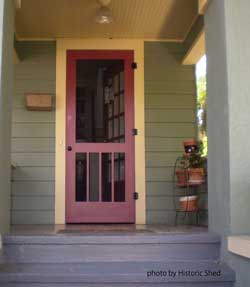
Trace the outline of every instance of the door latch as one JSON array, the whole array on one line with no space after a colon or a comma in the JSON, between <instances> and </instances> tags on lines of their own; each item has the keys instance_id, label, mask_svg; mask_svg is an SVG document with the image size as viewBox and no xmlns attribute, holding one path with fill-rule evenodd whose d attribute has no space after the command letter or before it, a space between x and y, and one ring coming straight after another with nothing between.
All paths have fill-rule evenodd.
<instances>
[{"instance_id":1,"label":"door latch","mask_svg":"<svg viewBox=\"0 0 250 287\"><path fill-rule=\"evenodd\" d=\"M135 62L134 61L131 65L132 69L137 69L137 63Z\"/></svg>"},{"instance_id":2,"label":"door latch","mask_svg":"<svg viewBox=\"0 0 250 287\"><path fill-rule=\"evenodd\" d=\"M133 130L132 128L132 135L134 136L138 135L138 129L134 128Z\"/></svg>"},{"instance_id":3,"label":"door latch","mask_svg":"<svg viewBox=\"0 0 250 287\"><path fill-rule=\"evenodd\" d=\"M139 195L138 192L134 192L134 200L138 200L139 199Z\"/></svg>"},{"instance_id":4,"label":"door latch","mask_svg":"<svg viewBox=\"0 0 250 287\"><path fill-rule=\"evenodd\" d=\"M68 146L67 149L68 151L72 151L72 147L70 146Z\"/></svg>"}]
</instances>

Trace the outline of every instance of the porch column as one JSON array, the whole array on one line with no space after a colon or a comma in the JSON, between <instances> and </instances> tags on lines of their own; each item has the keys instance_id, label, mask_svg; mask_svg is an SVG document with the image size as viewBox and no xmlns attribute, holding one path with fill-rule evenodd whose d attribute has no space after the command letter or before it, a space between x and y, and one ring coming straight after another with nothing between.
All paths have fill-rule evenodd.
<instances>
[{"instance_id":1,"label":"porch column","mask_svg":"<svg viewBox=\"0 0 250 287\"><path fill-rule=\"evenodd\" d=\"M1 66L0 71L0 233L5 232L8 230L10 222L10 190L11 162L10 158L11 140L11 102L14 79L13 78L13 51L14 29L14 1L6 0L0 0L0 62Z\"/></svg>"},{"instance_id":2,"label":"porch column","mask_svg":"<svg viewBox=\"0 0 250 287\"><path fill-rule=\"evenodd\" d=\"M209 201L211 210L210 215L210 228L216 231L225 231L233 233L243 233L250 232L250 210L249 206L250 198L250 39L249 35L250 23L250 2L243 0L215 0L210 3L205 17L206 37L206 45L208 61L208 126L209 148Z\"/></svg>"},{"instance_id":3,"label":"porch column","mask_svg":"<svg viewBox=\"0 0 250 287\"><path fill-rule=\"evenodd\" d=\"M208 61L208 79L207 121L208 133L208 184L209 206L209 226L211 230L221 234L223 239L222 258L228 262L236 270L238 279L237 286L250 286L249 268L250 264L249 260L235 256L228 252L227 245L227 236L231 234L250 234L250 149L250 43L249 31L250 27L250 1L242 0L211 0L205 15L206 48Z\"/></svg>"}]
</instances>

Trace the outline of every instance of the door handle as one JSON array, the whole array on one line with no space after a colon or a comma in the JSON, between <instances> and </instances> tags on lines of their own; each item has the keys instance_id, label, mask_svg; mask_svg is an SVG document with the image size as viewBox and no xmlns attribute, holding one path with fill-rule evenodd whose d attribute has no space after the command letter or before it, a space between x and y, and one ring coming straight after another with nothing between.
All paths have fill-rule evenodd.
<instances>
[{"instance_id":1,"label":"door handle","mask_svg":"<svg viewBox=\"0 0 250 287\"><path fill-rule=\"evenodd\" d=\"M72 147L70 146L68 146L67 149L68 151L72 151Z\"/></svg>"}]
</instances>

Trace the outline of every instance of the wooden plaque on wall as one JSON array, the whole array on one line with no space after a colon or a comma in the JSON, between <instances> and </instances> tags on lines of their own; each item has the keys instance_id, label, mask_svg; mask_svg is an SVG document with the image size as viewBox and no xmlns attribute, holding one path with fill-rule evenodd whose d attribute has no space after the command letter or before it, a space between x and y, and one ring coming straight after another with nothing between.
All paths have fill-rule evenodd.
<instances>
[{"instance_id":1,"label":"wooden plaque on wall","mask_svg":"<svg viewBox=\"0 0 250 287\"><path fill-rule=\"evenodd\" d=\"M52 109L52 95L50 94L27 94L26 97L26 106L27 110L34 111L51 111Z\"/></svg>"}]
</instances>

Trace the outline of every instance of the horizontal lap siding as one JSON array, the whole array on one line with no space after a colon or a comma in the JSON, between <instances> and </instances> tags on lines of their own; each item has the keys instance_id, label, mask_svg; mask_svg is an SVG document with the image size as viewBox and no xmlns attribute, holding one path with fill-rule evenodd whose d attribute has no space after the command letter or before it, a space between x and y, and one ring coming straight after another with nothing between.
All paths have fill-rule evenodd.
<instances>
[{"instance_id":1,"label":"horizontal lap siding","mask_svg":"<svg viewBox=\"0 0 250 287\"><path fill-rule=\"evenodd\" d=\"M12 133L12 161L17 166L12 175L12 224L50 224L54 223L54 201L55 179L55 111L49 112L27 111L25 107L25 94L30 93L47 93L55 95L56 61L56 48L54 42L18 42L18 49L22 61L15 66L15 94L13 100Z\"/></svg>"},{"instance_id":2,"label":"horizontal lap siding","mask_svg":"<svg viewBox=\"0 0 250 287\"><path fill-rule=\"evenodd\" d=\"M176 158L183 153L183 148L182 143L184 139L191 138L196 136L196 118L195 114L196 98L195 76L194 67L180 65L184 50L181 44L145 42L145 118L146 140L146 178L147 224L158 224L162 223L172 225L175 217L173 197L173 168Z\"/></svg>"}]
</instances>

